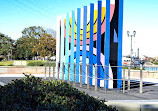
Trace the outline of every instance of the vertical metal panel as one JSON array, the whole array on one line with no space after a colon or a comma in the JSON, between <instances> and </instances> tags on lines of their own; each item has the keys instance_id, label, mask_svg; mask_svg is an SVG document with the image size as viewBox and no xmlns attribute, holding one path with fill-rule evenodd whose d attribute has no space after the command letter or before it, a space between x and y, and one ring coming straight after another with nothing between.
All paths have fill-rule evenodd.
<instances>
[{"instance_id":1,"label":"vertical metal panel","mask_svg":"<svg viewBox=\"0 0 158 111\"><path fill-rule=\"evenodd\" d=\"M62 65L63 69L62 70L62 80L64 83L65 80L64 75L64 71L65 63L63 61Z\"/></svg>"},{"instance_id":2,"label":"vertical metal panel","mask_svg":"<svg viewBox=\"0 0 158 111\"><path fill-rule=\"evenodd\" d=\"M60 61L57 66L57 77L58 81L60 79L59 75L60 77Z\"/></svg>"},{"instance_id":3,"label":"vertical metal panel","mask_svg":"<svg viewBox=\"0 0 158 111\"><path fill-rule=\"evenodd\" d=\"M128 66L128 91L130 91L130 66Z\"/></svg>"},{"instance_id":4,"label":"vertical metal panel","mask_svg":"<svg viewBox=\"0 0 158 111\"><path fill-rule=\"evenodd\" d=\"M73 84L75 87L76 83L76 74L75 67L76 69L76 64L74 62L74 78L73 82L74 80Z\"/></svg>"},{"instance_id":5,"label":"vertical metal panel","mask_svg":"<svg viewBox=\"0 0 158 111\"><path fill-rule=\"evenodd\" d=\"M80 76L79 74L80 78L80 87L82 87L82 64L80 64Z\"/></svg>"},{"instance_id":6,"label":"vertical metal panel","mask_svg":"<svg viewBox=\"0 0 158 111\"><path fill-rule=\"evenodd\" d=\"M123 68L123 93L125 93L125 65Z\"/></svg>"},{"instance_id":7,"label":"vertical metal panel","mask_svg":"<svg viewBox=\"0 0 158 111\"><path fill-rule=\"evenodd\" d=\"M60 56L61 54L60 59L60 64L61 64L64 62L64 19L62 17L61 22L61 41L60 39L61 43L60 46L61 44L60 49ZM63 65L61 65L60 65L60 69L61 73L60 74L60 78L62 78Z\"/></svg>"},{"instance_id":8,"label":"vertical metal panel","mask_svg":"<svg viewBox=\"0 0 158 111\"><path fill-rule=\"evenodd\" d=\"M107 66L106 69L106 77L104 78L107 78L106 87L110 86L109 85L108 82L109 84L108 78L109 80L109 63L110 49L110 0L106 0L106 24L105 28L106 26L105 30L106 28L105 35L105 46L104 50L105 54L104 53L105 57L105 66Z\"/></svg>"},{"instance_id":9,"label":"vertical metal panel","mask_svg":"<svg viewBox=\"0 0 158 111\"><path fill-rule=\"evenodd\" d=\"M71 54L70 59L71 57L70 62L70 81L73 81L74 65L74 47L75 33L75 11L72 11L71 24Z\"/></svg>"},{"instance_id":10,"label":"vertical metal panel","mask_svg":"<svg viewBox=\"0 0 158 111\"><path fill-rule=\"evenodd\" d=\"M79 74L80 70L79 72L80 62L80 22L81 10L79 7L77 10L77 38L76 51L76 81L79 82Z\"/></svg>"},{"instance_id":11,"label":"vertical metal panel","mask_svg":"<svg viewBox=\"0 0 158 111\"><path fill-rule=\"evenodd\" d=\"M66 40L65 53L65 80L68 80L68 70L69 56L69 13L67 13L66 18Z\"/></svg>"},{"instance_id":12,"label":"vertical metal panel","mask_svg":"<svg viewBox=\"0 0 158 111\"><path fill-rule=\"evenodd\" d=\"M118 66L122 66L122 37L123 23L123 0L119 0L119 17L118 21L119 19L118 24ZM122 67L118 67L118 70L117 79L122 79ZM118 80L117 83L118 84L117 87L120 88L122 84L122 81L120 80Z\"/></svg>"},{"instance_id":13,"label":"vertical metal panel","mask_svg":"<svg viewBox=\"0 0 158 111\"><path fill-rule=\"evenodd\" d=\"M60 57L59 59L60 55L60 25L61 17L59 15L57 18L57 27L56 31L57 29L56 38L56 63L59 62Z\"/></svg>"},{"instance_id":14,"label":"vertical metal panel","mask_svg":"<svg viewBox=\"0 0 158 111\"><path fill-rule=\"evenodd\" d=\"M84 10L83 23L83 43L82 56L82 73L83 77L82 75L82 81L85 82L86 70L86 47L87 33L87 6L84 6Z\"/></svg>"},{"instance_id":15,"label":"vertical metal panel","mask_svg":"<svg viewBox=\"0 0 158 111\"><path fill-rule=\"evenodd\" d=\"M94 28L94 24L93 26L94 18L94 4L90 4L90 40L89 47L90 45L89 50L89 76L92 77L93 71L93 44L94 46L93 41L93 34L94 30L93 32ZM92 78L90 78L89 83L91 86L92 84Z\"/></svg>"},{"instance_id":16,"label":"vertical metal panel","mask_svg":"<svg viewBox=\"0 0 158 111\"><path fill-rule=\"evenodd\" d=\"M68 82L70 85L70 64L68 62Z\"/></svg>"},{"instance_id":17,"label":"vertical metal panel","mask_svg":"<svg viewBox=\"0 0 158 111\"><path fill-rule=\"evenodd\" d=\"M97 21L98 19L97 26L97 66L98 64L97 69L97 74L98 76L96 77L100 78L101 77L100 74L101 76L100 69L101 65L100 67L101 63L100 59L101 55L101 20L102 6L102 1L98 1L98 14ZM100 85L100 79L98 79L98 83L97 83L99 87Z\"/></svg>"},{"instance_id":18,"label":"vertical metal panel","mask_svg":"<svg viewBox=\"0 0 158 111\"><path fill-rule=\"evenodd\" d=\"M89 72L89 64L87 64L87 89L89 89L89 79L90 81Z\"/></svg>"},{"instance_id":19,"label":"vertical metal panel","mask_svg":"<svg viewBox=\"0 0 158 111\"><path fill-rule=\"evenodd\" d=\"M95 65L95 91L97 91L98 84L97 71L97 65Z\"/></svg>"},{"instance_id":20,"label":"vertical metal panel","mask_svg":"<svg viewBox=\"0 0 158 111\"><path fill-rule=\"evenodd\" d=\"M140 66L140 93L143 93L142 87L143 89L143 83L142 78L143 80L142 76L143 78L142 73L143 73L142 69L143 67L141 63Z\"/></svg>"}]
</instances>

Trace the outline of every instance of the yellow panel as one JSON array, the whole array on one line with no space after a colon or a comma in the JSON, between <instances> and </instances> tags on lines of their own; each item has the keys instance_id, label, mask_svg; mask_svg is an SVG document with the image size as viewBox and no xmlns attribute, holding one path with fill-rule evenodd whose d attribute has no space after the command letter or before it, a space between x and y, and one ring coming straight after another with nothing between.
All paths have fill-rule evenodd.
<instances>
[{"instance_id":1,"label":"yellow panel","mask_svg":"<svg viewBox=\"0 0 158 111\"><path fill-rule=\"evenodd\" d=\"M75 39L77 39L77 25L75 23Z\"/></svg>"},{"instance_id":2,"label":"yellow panel","mask_svg":"<svg viewBox=\"0 0 158 111\"><path fill-rule=\"evenodd\" d=\"M69 36L71 36L71 19L70 17L70 21L69 30Z\"/></svg>"},{"instance_id":3,"label":"yellow panel","mask_svg":"<svg viewBox=\"0 0 158 111\"><path fill-rule=\"evenodd\" d=\"M87 32L87 40L90 36L90 32Z\"/></svg>"},{"instance_id":4,"label":"yellow panel","mask_svg":"<svg viewBox=\"0 0 158 111\"><path fill-rule=\"evenodd\" d=\"M94 10L94 33L97 33L97 10Z\"/></svg>"},{"instance_id":5,"label":"yellow panel","mask_svg":"<svg viewBox=\"0 0 158 111\"><path fill-rule=\"evenodd\" d=\"M104 7L102 7L102 23L104 20L105 16L105 12L106 8Z\"/></svg>"},{"instance_id":6,"label":"yellow panel","mask_svg":"<svg viewBox=\"0 0 158 111\"><path fill-rule=\"evenodd\" d=\"M80 40L83 40L83 30L80 30Z\"/></svg>"}]
</instances>

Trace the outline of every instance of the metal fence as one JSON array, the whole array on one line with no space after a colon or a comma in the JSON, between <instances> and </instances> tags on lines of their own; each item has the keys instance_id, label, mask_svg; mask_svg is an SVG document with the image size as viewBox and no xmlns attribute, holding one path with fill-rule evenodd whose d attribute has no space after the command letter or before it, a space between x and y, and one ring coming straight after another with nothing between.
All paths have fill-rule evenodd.
<instances>
[{"instance_id":1,"label":"metal fence","mask_svg":"<svg viewBox=\"0 0 158 111\"><path fill-rule=\"evenodd\" d=\"M80 75L76 74L76 64L73 64L74 69L72 74L71 72L70 74L70 64L50 62L46 62L45 65L45 78L46 80L48 76L50 80L51 79L52 79L65 81L74 86L78 85L78 87L90 89L96 91L102 90L103 92L107 93L108 90L112 90L113 89L109 89L105 86L107 86L107 80L110 81L114 81L118 80L122 81L122 85L120 89L119 87L119 91L120 91L123 93L127 92L131 90L131 87L137 87L137 90L139 87L139 93L142 93L143 91L143 67L144 66L140 65L139 70L136 70L137 74L137 78L132 78L131 73L132 75L132 71L130 66L110 66L110 67L114 67L118 68L118 67L122 68L122 79L115 79L108 77L106 73L106 69L109 68L109 66L103 66L105 71L104 75L105 78L102 77L98 78L97 75L97 65L94 65L95 73L93 77L92 78L89 74L89 64L86 64L86 69L85 76L81 73L83 72L82 69L83 64L79 64L80 67L79 74ZM105 81L103 82L104 86L98 86L97 81L99 80ZM90 79L94 79L92 80L94 81L92 85L90 85L89 81ZM68 70L67 79L66 79L65 75L65 70ZM79 81L76 81L76 76L78 76L79 77ZM84 82L83 83L82 78L85 78L86 80L86 82ZM136 86L133 83L134 80L137 83ZM68 69L65 68L65 65L68 65ZM73 76L73 80L72 78Z\"/></svg>"}]
</instances>

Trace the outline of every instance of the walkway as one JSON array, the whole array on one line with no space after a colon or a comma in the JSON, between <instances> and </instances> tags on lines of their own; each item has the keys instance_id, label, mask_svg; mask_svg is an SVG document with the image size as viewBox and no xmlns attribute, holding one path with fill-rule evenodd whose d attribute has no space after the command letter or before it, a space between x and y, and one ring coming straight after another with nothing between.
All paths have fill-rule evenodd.
<instances>
[{"instance_id":1,"label":"walkway","mask_svg":"<svg viewBox=\"0 0 158 111\"><path fill-rule=\"evenodd\" d=\"M79 87L79 83L78 85L77 83L75 87L81 91L85 91L84 92L89 94L89 95L100 99L111 100L149 100L158 99L158 85L146 86L143 87L143 92L141 95L139 92L139 86L138 88L134 88L129 91L126 90L126 93L124 94L123 95L122 90L116 89L107 90L106 94L103 88L98 88L98 91L97 92L93 90L95 89L94 86L90 86L90 88L91 89L87 90L87 86L85 85L84 84L82 88ZM12 81L12 80L24 77L24 75L22 74L1 74L0 77L0 81L1 85L5 83L6 84ZM43 79L44 75L39 74L35 74L36 77L42 77Z\"/></svg>"}]
</instances>

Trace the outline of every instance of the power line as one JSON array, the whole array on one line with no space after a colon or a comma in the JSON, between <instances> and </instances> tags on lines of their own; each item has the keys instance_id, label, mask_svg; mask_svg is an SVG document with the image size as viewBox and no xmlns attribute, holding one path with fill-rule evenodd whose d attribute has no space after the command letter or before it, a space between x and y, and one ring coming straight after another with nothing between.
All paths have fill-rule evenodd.
<instances>
[{"instance_id":1,"label":"power line","mask_svg":"<svg viewBox=\"0 0 158 111\"><path fill-rule=\"evenodd\" d=\"M46 16L49 16L45 14L47 13L43 13L29 6L18 0L15 1L15 2L22 5L26 7L30 10L32 10L32 11L37 13L41 15L41 13Z\"/></svg>"},{"instance_id":2,"label":"power line","mask_svg":"<svg viewBox=\"0 0 158 111\"><path fill-rule=\"evenodd\" d=\"M35 6L40 9L42 9L43 12L50 14L52 14L52 13L48 11L48 10L44 8L39 5L37 5L37 3L32 0L26 0L27 2Z\"/></svg>"},{"instance_id":3,"label":"power line","mask_svg":"<svg viewBox=\"0 0 158 111\"><path fill-rule=\"evenodd\" d=\"M16 3L11 0L12 1L6 0L7 1L12 4L14 5L12 6L18 7L16 8L22 9L28 12L29 13L33 11L27 10L25 9L27 8L25 8L20 5Z\"/></svg>"}]
</instances>

